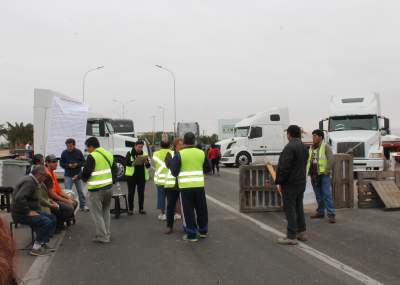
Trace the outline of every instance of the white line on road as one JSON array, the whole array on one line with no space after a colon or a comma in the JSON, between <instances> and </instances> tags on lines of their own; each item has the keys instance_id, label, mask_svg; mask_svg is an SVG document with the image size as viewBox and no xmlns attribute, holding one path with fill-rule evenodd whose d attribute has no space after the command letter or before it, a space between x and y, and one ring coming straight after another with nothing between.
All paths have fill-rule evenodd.
<instances>
[{"instance_id":1,"label":"white line on road","mask_svg":"<svg viewBox=\"0 0 400 285\"><path fill-rule=\"evenodd\" d=\"M306 253L314 257L330 266L334 267L336 269L365 284L372 285L381 285L384 284L347 265L317 250L305 244L300 242L297 248ZM278 230L247 215L240 212L234 208L208 195L207 196L208 200L230 212L235 214L257 225L262 229L275 235L279 237L287 236Z\"/></svg>"}]
</instances>

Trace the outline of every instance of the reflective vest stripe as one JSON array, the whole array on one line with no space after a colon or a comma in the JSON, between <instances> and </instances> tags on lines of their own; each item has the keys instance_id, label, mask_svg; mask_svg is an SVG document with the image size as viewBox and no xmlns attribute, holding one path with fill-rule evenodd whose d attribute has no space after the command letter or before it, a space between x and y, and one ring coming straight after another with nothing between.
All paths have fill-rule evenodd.
<instances>
[{"instance_id":1,"label":"reflective vest stripe","mask_svg":"<svg viewBox=\"0 0 400 285\"><path fill-rule=\"evenodd\" d=\"M111 169L107 169L103 170L97 171L92 172L91 176L92 175L93 176L97 176L106 174L111 173Z\"/></svg>"},{"instance_id":2,"label":"reflective vest stripe","mask_svg":"<svg viewBox=\"0 0 400 285\"><path fill-rule=\"evenodd\" d=\"M108 183L112 183L113 179L112 181L112 178L110 178L108 179L101 180L95 181L88 181L88 183L86 184L93 186L95 186Z\"/></svg>"},{"instance_id":3,"label":"reflective vest stripe","mask_svg":"<svg viewBox=\"0 0 400 285\"><path fill-rule=\"evenodd\" d=\"M180 172L179 175L179 177L184 176L196 176L203 175L203 171L183 171L185 172Z\"/></svg>"},{"instance_id":4,"label":"reflective vest stripe","mask_svg":"<svg viewBox=\"0 0 400 285\"><path fill-rule=\"evenodd\" d=\"M193 182L204 182L204 177L199 177L195 178L182 178L178 180L182 183Z\"/></svg>"}]
</instances>

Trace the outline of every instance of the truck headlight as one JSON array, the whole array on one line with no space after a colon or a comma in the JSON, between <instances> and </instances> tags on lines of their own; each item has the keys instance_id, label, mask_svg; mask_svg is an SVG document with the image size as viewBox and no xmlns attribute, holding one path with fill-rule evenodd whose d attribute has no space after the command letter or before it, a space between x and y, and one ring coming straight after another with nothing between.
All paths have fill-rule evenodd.
<instances>
[{"instance_id":1,"label":"truck headlight","mask_svg":"<svg viewBox=\"0 0 400 285\"><path fill-rule=\"evenodd\" d=\"M384 156L382 152L377 152L379 153L371 153L369 154L369 158L373 158L377 159L379 158L383 158Z\"/></svg>"}]
</instances>

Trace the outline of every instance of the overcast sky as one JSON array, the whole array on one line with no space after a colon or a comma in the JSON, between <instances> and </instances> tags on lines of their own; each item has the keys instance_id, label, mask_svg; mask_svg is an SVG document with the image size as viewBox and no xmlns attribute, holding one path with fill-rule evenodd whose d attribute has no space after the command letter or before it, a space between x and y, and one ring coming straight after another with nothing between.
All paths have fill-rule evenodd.
<instances>
[{"instance_id":1,"label":"overcast sky","mask_svg":"<svg viewBox=\"0 0 400 285\"><path fill-rule=\"evenodd\" d=\"M377 92L381 94L383 113L389 117L396 128L400 126L399 98L400 90L399 76L400 68L400 1L335 0L283 0L237 1L233 0L131 1L87 1L44 1L0 0L0 96L1 100L0 123L7 121L20 121L31 122L33 118L33 88L52 89L78 99L82 97L82 75L90 68L104 64L105 69L88 74L86 85L86 95L91 111L114 117L120 114L120 108L113 100L137 100L127 106L127 117L134 119L137 131L152 130L151 115L157 115L157 130L162 128L160 104L166 107L166 125L172 130L172 79L168 73L154 67L156 63L168 67L175 72L179 121L196 121L209 133L217 131L217 118L238 118L276 106L289 106L291 122L303 125L307 130L316 127L320 118L327 116L326 106L331 95L355 96Z\"/></svg>"}]
</instances>

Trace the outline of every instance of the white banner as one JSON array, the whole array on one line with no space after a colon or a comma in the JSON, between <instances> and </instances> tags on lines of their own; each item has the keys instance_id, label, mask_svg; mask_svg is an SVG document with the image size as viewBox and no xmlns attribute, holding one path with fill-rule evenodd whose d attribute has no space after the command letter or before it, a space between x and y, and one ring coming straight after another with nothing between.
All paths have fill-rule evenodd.
<instances>
[{"instance_id":1,"label":"white banner","mask_svg":"<svg viewBox=\"0 0 400 285\"><path fill-rule=\"evenodd\" d=\"M76 145L83 153L84 149L84 144L86 137L86 129L88 113L88 106L77 102L66 100L55 96L53 98L49 116L47 118L49 121L48 127L49 125L46 147L46 155L53 154L60 158L62 151L66 148L65 144L66 138L74 138L76 141Z\"/></svg>"}]
</instances>

